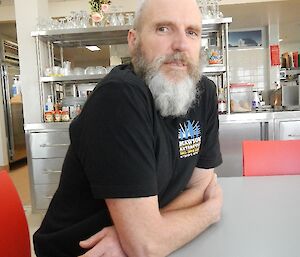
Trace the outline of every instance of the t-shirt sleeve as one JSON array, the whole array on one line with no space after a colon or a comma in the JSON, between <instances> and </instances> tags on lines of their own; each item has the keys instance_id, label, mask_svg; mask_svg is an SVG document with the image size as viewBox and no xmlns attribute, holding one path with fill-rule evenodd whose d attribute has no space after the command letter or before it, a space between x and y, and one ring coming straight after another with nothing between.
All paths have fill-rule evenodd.
<instances>
[{"instance_id":1,"label":"t-shirt sleeve","mask_svg":"<svg viewBox=\"0 0 300 257\"><path fill-rule=\"evenodd\" d=\"M197 167L206 169L210 168L214 168L222 163L222 158L220 150L219 137L219 128L218 109L217 102L216 87L214 82L206 78L204 79L205 87L205 91L204 93L207 100L205 103L206 117L206 124L203 132L202 138L201 149L197 163Z\"/></svg>"},{"instance_id":2,"label":"t-shirt sleeve","mask_svg":"<svg viewBox=\"0 0 300 257\"><path fill-rule=\"evenodd\" d=\"M157 195L157 179L156 174L152 119L151 110L147 96L144 91L131 85L123 84L119 81L111 81L97 89L100 92L94 92L81 113L80 118L84 124L80 137L80 147L78 151L83 168L90 183L92 192L95 198L99 199L112 198L119 198L142 197L146 196Z\"/></svg>"}]
</instances>

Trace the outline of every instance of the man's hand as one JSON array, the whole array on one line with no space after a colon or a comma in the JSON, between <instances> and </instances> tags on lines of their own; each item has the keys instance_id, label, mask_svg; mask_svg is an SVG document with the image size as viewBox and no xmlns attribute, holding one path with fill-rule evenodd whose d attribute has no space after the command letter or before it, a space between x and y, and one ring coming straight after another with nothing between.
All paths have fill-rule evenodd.
<instances>
[{"instance_id":1,"label":"man's hand","mask_svg":"<svg viewBox=\"0 0 300 257\"><path fill-rule=\"evenodd\" d=\"M127 257L120 244L120 240L119 239L116 231L114 227L112 225L111 227L107 227L103 229L99 232L87 239L79 243L82 248L89 249L91 249L84 254L78 257L101 257L99 256L105 257L103 256L112 257Z\"/></svg>"}]
</instances>

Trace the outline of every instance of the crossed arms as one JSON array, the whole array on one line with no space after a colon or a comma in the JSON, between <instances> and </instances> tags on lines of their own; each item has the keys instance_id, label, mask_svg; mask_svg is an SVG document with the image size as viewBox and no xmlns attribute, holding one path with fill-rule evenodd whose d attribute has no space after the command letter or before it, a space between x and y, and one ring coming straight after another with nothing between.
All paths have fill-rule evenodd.
<instances>
[{"instance_id":1,"label":"crossed arms","mask_svg":"<svg viewBox=\"0 0 300 257\"><path fill-rule=\"evenodd\" d=\"M109 227L102 230L87 240L80 242L81 247L91 249L81 257L96 257L100 256L115 257L163 257L168 255L193 239L211 225L219 220L221 215L222 199L222 193L213 169L205 169L195 168L186 189L175 199L162 209L159 209L158 200L157 196L137 198L117 199L106 199L107 205L114 223L114 227Z\"/></svg>"}]
</instances>

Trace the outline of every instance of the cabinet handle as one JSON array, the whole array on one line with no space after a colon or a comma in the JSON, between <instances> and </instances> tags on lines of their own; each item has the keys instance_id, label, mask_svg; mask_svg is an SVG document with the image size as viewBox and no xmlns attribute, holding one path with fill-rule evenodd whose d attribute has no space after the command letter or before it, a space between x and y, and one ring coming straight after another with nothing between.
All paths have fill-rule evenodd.
<instances>
[{"instance_id":1,"label":"cabinet handle","mask_svg":"<svg viewBox=\"0 0 300 257\"><path fill-rule=\"evenodd\" d=\"M52 199L53 197L53 195L47 195L43 197L46 199Z\"/></svg>"},{"instance_id":2,"label":"cabinet handle","mask_svg":"<svg viewBox=\"0 0 300 257\"><path fill-rule=\"evenodd\" d=\"M68 144L41 144L40 147L67 147L70 145Z\"/></svg>"},{"instance_id":3,"label":"cabinet handle","mask_svg":"<svg viewBox=\"0 0 300 257\"><path fill-rule=\"evenodd\" d=\"M52 170L44 169L44 174L48 175L53 174L60 174L61 172L61 170Z\"/></svg>"},{"instance_id":4,"label":"cabinet handle","mask_svg":"<svg viewBox=\"0 0 300 257\"><path fill-rule=\"evenodd\" d=\"M294 134L296 135L290 134L289 133L288 137L295 137L300 138L300 135Z\"/></svg>"}]
</instances>

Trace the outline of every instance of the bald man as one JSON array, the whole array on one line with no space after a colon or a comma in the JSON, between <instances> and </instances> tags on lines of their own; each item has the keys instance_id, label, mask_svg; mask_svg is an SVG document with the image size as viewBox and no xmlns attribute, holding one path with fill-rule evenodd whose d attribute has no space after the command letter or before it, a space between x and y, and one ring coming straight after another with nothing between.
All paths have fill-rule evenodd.
<instances>
[{"instance_id":1,"label":"bald man","mask_svg":"<svg viewBox=\"0 0 300 257\"><path fill-rule=\"evenodd\" d=\"M98 84L86 103L81 113L70 125L70 135L71 143L64 162L60 183L40 228L34 235L35 252L38 257L91 256L124 257L159 257L166 256L190 241L212 224L220 220L222 203L222 193L213 169L222 162L218 136L218 116L215 86L212 81L201 75L201 14L195 0L145 0L140 3L137 10L134 27L128 34L128 44L132 59L132 64L117 66Z\"/></svg>"}]
</instances>

